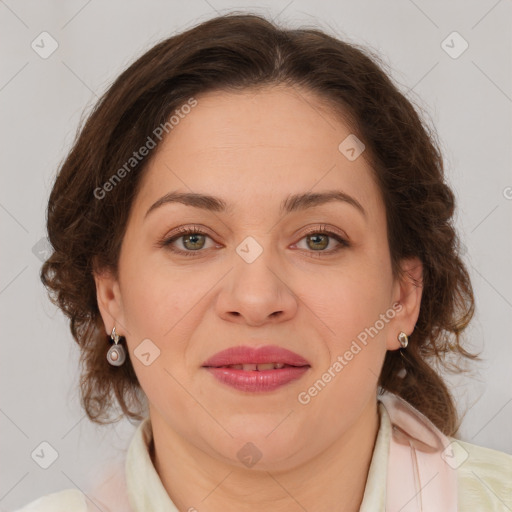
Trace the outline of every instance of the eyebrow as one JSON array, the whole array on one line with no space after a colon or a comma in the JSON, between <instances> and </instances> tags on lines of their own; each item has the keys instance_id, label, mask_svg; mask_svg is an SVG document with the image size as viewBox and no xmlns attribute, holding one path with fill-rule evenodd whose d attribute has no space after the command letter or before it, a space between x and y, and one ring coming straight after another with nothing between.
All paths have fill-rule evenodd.
<instances>
[{"instance_id":1,"label":"eyebrow","mask_svg":"<svg viewBox=\"0 0 512 512\"><path fill-rule=\"evenodd\" d=\"M333 190L320 193L305 193L292 195L286 198L281 204L280 209L281 213L288 213L301 211L335 201L347 203L356 208L362 215L366 217L366 212L359 201L345 192L336 190ZM145 218L153 211L165 204L174 203L180 203L189 206L215 212L227 212L232 210L223 199L214 196L196 193L186 193L173 191L165 195L156 201L146 212Z\"/></svg>"}]
</instances>

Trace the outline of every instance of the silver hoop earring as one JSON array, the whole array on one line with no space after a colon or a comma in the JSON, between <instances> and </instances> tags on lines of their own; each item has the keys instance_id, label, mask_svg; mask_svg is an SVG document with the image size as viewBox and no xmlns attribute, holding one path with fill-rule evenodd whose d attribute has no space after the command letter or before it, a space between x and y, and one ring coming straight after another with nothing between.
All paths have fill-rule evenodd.
<instances>
[{"instance_id":1,"label":"silver hoop earring","mask_svg":"<svg viewBox=\"0 0 512 512\"><path fill-rule=\"evenodd\" d=\"M116 333L114 325L111 335L111 339L115 342L109 349L106 356L109 363L113 366L120 366L124 364L126 357L125 350L123 346L118 344L120 337Z\"/></svg>"},{"instance_id":2,"label":"silver hoop earring","mask_svg":"<svg viewBox=\"0 0 512 512\"><path fill-rule=\"evenodd\" d=\"M400 344L402 349L405 349L408 345L408 337L406 333L402 331L398 334L398 340Z\"/></svg>"}]
</instances>

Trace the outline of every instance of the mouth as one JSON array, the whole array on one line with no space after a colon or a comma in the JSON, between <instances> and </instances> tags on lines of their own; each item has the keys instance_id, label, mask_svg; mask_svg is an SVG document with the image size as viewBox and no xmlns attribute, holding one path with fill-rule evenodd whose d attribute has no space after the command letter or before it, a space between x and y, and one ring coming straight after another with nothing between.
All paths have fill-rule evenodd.
<instances>
[{"instance_id":1,"label":"mouth","mask_svg":"<svg viewBox=\"0 0 512 512\"><path fill-rule=\"evenodd\" d=\"M235 369L247 371L260 371L280 369L287 367L299 367L310 366L309 362L304 358L298 354L289 350L273 345L269 345L257 348L246 346L231 347L216 354L203 363L203 367L225 368L229 367Z\"/></svg>"},{"instance_id":2,"label":"mouth","mask_svg":"<svg viewBox=\"0 0 512 512\"><path fill-rule=\"evenodd\" d=\"M291 351L275 346L267 346L256 348L241 346L228 349L218 353L203 363L203 367L208 370L221 383L241 391L254 392L272 391L303 376L311 366L308 361L301 356Z\"/></svg>"},{"instance_id":3,"label":"mouth","mask_svg":"<svg viewBox=\"0 0 512 512\"><path fill-rule=\"evenodd\" d=\"M216 368L229 368L238 370L251 371L261 371L281 369L287 367L292 367L295 365L290 365L283 363L259 363L261 364L253 363L246 364L237 364L221 366L216 366Z\"/></svg>"}]
</instances>

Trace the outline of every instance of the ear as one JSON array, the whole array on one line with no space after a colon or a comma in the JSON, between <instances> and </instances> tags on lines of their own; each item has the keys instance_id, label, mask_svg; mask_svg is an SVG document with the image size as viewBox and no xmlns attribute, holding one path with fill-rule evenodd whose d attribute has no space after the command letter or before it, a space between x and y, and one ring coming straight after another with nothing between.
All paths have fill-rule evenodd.
<instances>
[{"instance_id":1,"label":"ear","mask_svg":"<svg viewBox=\"0 0 512 512\"><path fill-rule=\"evenodd\" d=\"M412 334L419 315L421 303L423 284L423 263L416 257L402 260L400 264L401 273L396 280L393 295L393 303L398 305L393 308L397 311L392 324L387 342L387 350L396 350L400 348L400 344L398 341L398 335L401 331L405 332L409 337Z\"/></svg>"},{"instance_id":2,"label":"ear","mask_svg":"<svg viewBox=\"0 0 512 512\"><path fill-rule=\"evenodd\" d=\"M107 335L110 335L114 326L116 327L116 333L121 336L125 336L127 331L124 317L121 293L118 281L111 270L94 270L93 274L96 286L96 290L97 302Z\"/></svg>"}]
</instances>

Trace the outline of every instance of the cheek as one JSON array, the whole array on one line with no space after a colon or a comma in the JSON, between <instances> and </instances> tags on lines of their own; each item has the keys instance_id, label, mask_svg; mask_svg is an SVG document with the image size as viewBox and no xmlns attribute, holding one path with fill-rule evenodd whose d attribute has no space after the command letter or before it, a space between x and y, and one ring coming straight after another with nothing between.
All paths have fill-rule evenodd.
<instances>
[{"instance_id":1,"label":"cheek","mask_svg":"<svg viewBox=\"0 0 512 512\"><path fill-rule=\"evenodd\" d=\"M373 325L392 305L391 301L392 282L390 266L388 261L384 258L379 259L358 253L354 253L343 265L324 273L320 271L312 278L306 278L307 283L303 282L302 292L304 296L304 300L315 313L317 317L326 328L327 339L334 340L341 349L361 332Z\"/></svg>"},{"instance_id":2,"label":"cheek","mask_svg":"<svg viewBox=\"0 0 512 512\"><path fill-rule=\"evenodd\" d=\"M120 268L121 280L126 283L122 290L123 300L123 310L130 335L126 338L135 371L142 387L152 402L167 401L174 391L176 397L183 393L176 381L183 382L189 379L189 373L198 362L191 357L190 348L194 335L204 318L205 310L209 305L208 293L218 280L218 274L211 271L202 273L173 267L164 261L155 261L144 255L138 256L134 250ZM146 367L144 359L137 357L145 346L152 362Z\"/></svg>"},{"instance_id":3,"label":"cheek","mask_svg":"<svg viewBox=\"0 0 512 512\"><path fill-rule=\"evenodd\" d=\"M199 320L198 315L202 314L200 301L206 290L199 276L171 270L169 266L152 264L147 260L142 264L137 263L138 258L132 258L123 269L122 277L126 284L123 290L123 309L130 334L127 341L133 366L139 382L150 403L160 411L184 411L193 405L187 397L179 383L187 381L186 354L190 339Z\"/></svg>"},{"instance_id":4,"label":"cheek","mask_svg":"<svg viewBox=\"0 0 512 512\"><path fill-rule=\"evenodd\" d=\"M141 252L137 253L136 248L132 248L131 256L124 259L124 264L120 269L122 282L126 283L122 290L123 302L123 309L129 330L136 337L153 337L160 342L175 335L175 331L179 329L184 317L193 312L207 289L204 277L195 272L174 268L162 258L155 258L154 255ZM131 252L127 247L126 253Z\"/></svg>"},{"instance_id":5,"label":"cheek","mask_svg":"<svg viewBox=\"0 0 512 512\"><path fill-rule=\"evenodd\" d=\"M313 387L312 392L315 396L312 408L318 408L318 414L332 414L335 422L336 407L332 412L328 403L336 403L348 411L357 411L374 394L386 351L386 340L395 312L392 308L391 293L393 284L390 262L385 252L377 248L375 243L375 249L367 248L356 253L343 266L321 279L321 286L315 285L315 310L323 325L327 326L325 340L330 359L321 363L308 385Z\"/></svg>"},{"instance_id":6,"label":"cheek","mask_svg":"<svg viewBox=\"0 0 512 512\"><path fill-rule=\"evenodd\" d=\"M320 418L318 429L323 421L334 424L339 422L340 409L347 425L358 416L370 399L374 396L386 351L386 338L392 317L390 313L389 295L385 280L375 274L372 281L368 280L369 273L358 274L354 272L348 277L340 277L336 282L339 286L334 287L332 279L328 297L319 295L322 304L317 311L326 310L322 319L329 328L329 336L325 336L325 345L328 351L328 359L323 361L302 390L307 394L305 400L309 399L310 417Z\"/></svg>"}]
</instances>

